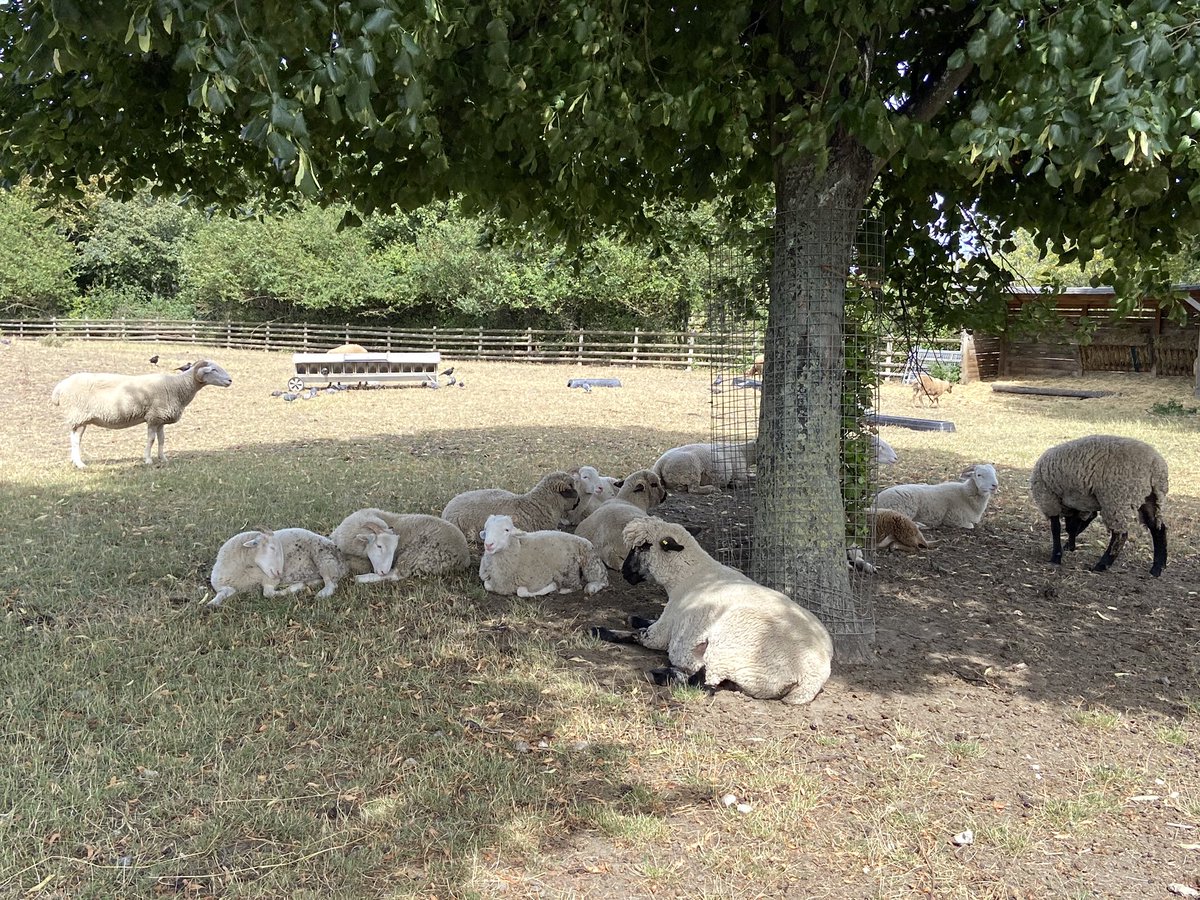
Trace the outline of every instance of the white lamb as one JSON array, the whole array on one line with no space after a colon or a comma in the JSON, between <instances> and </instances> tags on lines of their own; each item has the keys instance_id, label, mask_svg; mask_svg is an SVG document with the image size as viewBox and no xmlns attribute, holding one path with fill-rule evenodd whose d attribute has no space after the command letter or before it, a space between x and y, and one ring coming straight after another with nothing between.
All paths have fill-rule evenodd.
<instances>
[{"instance_id":1,"label":"white lamb","mask_svg":"<svg viewBox=\"0 0 1200 900\"><path fill-rule=\"evenodd\" d=\"M623 535L625 526L634 519L647 516L650 510L656 507L665 500L667 493L660 478L651 470L641 470L626 477L616 499L605 502L580 523L575 533L591 542L607 567L620 570L626 554Z\"/></svg>"},{"instance_id":2,"label":"white lamb","mask_svg":"<svg viewBox=\"0 0 1200 900\"><path fill-rule=\"evenodd\" d=\"M975 464L962 472L962 480L936 484L901 484L882 490L875 498L872 510L890 509L898 511L927 527L949 526L972 529L980 522L991 498L1000 489L995 468L989 464Z\"/></svg>"},{"instance_id":3,"label":"white lamb","mask_svg":"<svg viewBox=\"0 0 1200 900\"><path fill-rule=\"evenodd\" d=\"M187 406L204 385L228 387L233 381L223 368L207 360L199 360L177 374L126 375L103 373L77 373L62 380L53 389L51 401L61 407L70 432L71 460L77 468L86 468L81 456L81 440L88 424L110 429L120 429L143 423L147 424L147 440L144 457L145 464L152 463L152 449L157 439L159 461L165 464L164 441L164 425L178 422Z\"/></svg>"},{"instance_id":4,"label":"white lamb","mask_svg":"<svg viewBox=\"0 0 1200 900\"><path fill-rule=\"evenodd\" d=\"M595 628L592 633L604 640L636 643L649 648L667 651L672 667L650 673L658 684L682 681L714 687L729 681L750 696L761 699L780 699L787 704L803 704L814 698L829 677L833 652L832 640L820 620L784 594L761 585L709 556L683 527L651 516L630 521L625 530L625 544L629 551L621 571L628 582L635 584L649 577L667 590L668 601L660 617L654 622L631 618L631 624L638 630L630 634Z\"/></svg>"},{"instance_id":5,"label":"white lamb","mask_svg":"<svg viewBox=\"0 0 1200 900\"><path fill-rule=\"evenodd\" d=\"M616 497L619 489L620 481L614 477L601 475L594 466L583 466L572 472L580 498L579 504L564 517L563 524L577 525L601 504Z\"/></svg>"},{"instance_id":6,"label":"white lamb","mask_svg":"<svg viewBox=\"0 0 1200 900\"><path fill-rule=\"evenodd\" d=\"M1093 570L1103 572L1113 564L1126 542L1131 521L1136 516L1150 532L1153 550L1152 576L1160 576L1167 563L1167 529L1162 513L1169 487L1167 463L1157 450L1145 442L1131 438L1107 435L1090 435L1053 446L1043 453L1032 468L1030 484L1034 502L1050 522L1052 538L1051 563L1061 563L1063 549L1061 542L1061 519L1065 518L1068 539L1067 550L1074 551L1076 537L1099 515L1110 530L1109 543Z\"/></svg>"},{"instance_id":7,"label":"white lamb","mask_svg":"<svg viewBox=\"0 0 1200 900\"><path fill-rule=\"evenodd\" d=\"M896 452L889 443L877 434L872 433L870 437L872 450L876 464L889 465L897 462L898 456Z\"/></svg>"},{"instance_id":8,"label":"white lamb","mask_svg":"<svg viewBox=\"0 0 1200 900\"><path fill-rule=\"evenodd\" d=\"M217 594L206 605L215 608L235 593L261 587L264 597L271 597L280 592L279 585L285 584L284 592L296 593L310 586L324 585L315 596L322 598L330 596L350 570L345 557L332 541L323 536L301 528L287 528L274 531L267 530L242 532L227 540L218 552L209 582Z\"/></svg>"},{"instance_id":9,"label":"white lamb","mask_svg":"<svg viewBox=\"0 0 1200 900\"><path fill-rule=\"evenodd\" d=\"M441 517L460 529L469 543L475 543L489 516L494 515L509 515L520 530L531 531L554 529L579 502L579 494L575 488L573 476L565 472L553 472L543 477L536 486L526 493L519 495L503 489L482 489L463 492L451 499L442 511Z\"/></svg>"},{"instance_id":10,"label":"white lamb","mask_svg":"<svg viewBox=\"0 0 1200 900\"><path fill-rule=\"evenodd\" d=\"M588 540L575 535L553 530L526 532L517 528L510 516L494 515L489 517L480 535L484 549L478 572L485 589L498 594L515 594L521 597L535 597L553 592L570 593L582 589L590 596L608 585L607 571Z\"/></svg>"},{"instance_id":11,"label":"white lamb","mask_svg":"<svg viewBox=\"0 0 1200 900\"><path fill-rule=\"evenodd\" d=\"M756 457L756 442L752 440L744 443L700 443L684 445L666 450L652 466L668 489L698 494L706 494L732 485L738 487L749 482L749 466L754 464Z\"/></svg>"},{"instance_id":12,"label":"white lamb","mask_svg":"<svg viewBox=\"0 0 1200 900\"><path fill-rule=\"evenodd\" d=\"M402 514L375 508L364 508L350 514L330 533L330 538L347 557L357 582L394 581L416 576L420 577L457 571L470 567L470 555L465 537L456 526L439 517L423 514Z\"/></svg>"}]
</instances>

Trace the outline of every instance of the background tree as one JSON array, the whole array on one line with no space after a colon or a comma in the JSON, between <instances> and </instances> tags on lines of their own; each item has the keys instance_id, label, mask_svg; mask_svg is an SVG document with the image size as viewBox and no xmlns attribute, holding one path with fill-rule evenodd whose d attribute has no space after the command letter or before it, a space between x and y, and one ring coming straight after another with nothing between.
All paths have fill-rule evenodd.
<instances>
[{"instance_id":1,"label":"background tree","mask_svg":"<svg viewBox=\"0 0 1200 900\"><path fill-rule=\"evenodd\" d=\"M38 208L38 196L27 183L0 193L0 278L0 310L7 316L33 316L56 315L66 311L75 295L73 272L75 253L67 239L44 210Z\"/></svg>"},{"instance_id":2,"label":"background tree","mask_svg":"<svg viewBox=\"0 0 1200 900\"><path fill-rule=\"evenodd\" d=\"M776 585L838 620L853 606L844 564L839 476L842 311L851 240L865 205L878 189L894 255L933 249L918 236L940 228L945 273L966 239L968 210L1005 234L1024 224L1065 262L1086 261L1103 248L1112 282L1126 297L1162 270L1127 264L1179 250L1179 233L1199 233L1200 163L1192 136L1200 125L1200 69L1195 64L1200 0L1061 0L954 0L881 4L838 0L719 1L696 6L597 2L403 3L374 0L226 5L200 0L146 0L86 8L67 0L45 5L13 1L0 16L3 39L0 87L0 171L41 175L69 190L93 174L126 191L143 178L228 205L252 193L278 199L293 185L309 195L371 208L417 204L454 191L520 222L539 212L568 233L585 233L596 220L649 228L656 198L689 203L774 185L776 221L770 314L772 329L763 391L756 533L759 547L787 549L794 561ZM952 276L994 287L1000 276L983 262ZM866 655L866 637L838 643L843 662Z\"/></svg>"}]
</instances>

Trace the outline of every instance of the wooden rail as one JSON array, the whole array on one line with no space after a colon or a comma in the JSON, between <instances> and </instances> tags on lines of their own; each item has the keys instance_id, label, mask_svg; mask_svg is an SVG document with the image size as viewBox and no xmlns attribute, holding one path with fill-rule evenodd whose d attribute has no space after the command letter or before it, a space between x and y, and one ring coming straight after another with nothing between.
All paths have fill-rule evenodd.
<instances>
[{"instance_id":1,"label":"wooden rail","mask_svg":"<svg viewBox=\"0 0 1200 900\"><path fill-rule=\"evenodd\" d=\"M356 343L376 353L439 351L446 360L483 360L605 365L647 366L742 370L762 351L762 333L748 329L744 334L725 334L703 331L581 330L450 328L439 327L417 328L353 325L317 325L301 323L170 320L87 319L54 318L50 319L0 321L0 333L26 339L52 338L86 340L197 344L214 347L300 352L324 352L340 344ZM886 336L880 339L879 372L885 378L903 378L911 347L900 337ZM920 341L923 349L958 350L961 342L958 337Z\"/></svg>"}]
</instances>

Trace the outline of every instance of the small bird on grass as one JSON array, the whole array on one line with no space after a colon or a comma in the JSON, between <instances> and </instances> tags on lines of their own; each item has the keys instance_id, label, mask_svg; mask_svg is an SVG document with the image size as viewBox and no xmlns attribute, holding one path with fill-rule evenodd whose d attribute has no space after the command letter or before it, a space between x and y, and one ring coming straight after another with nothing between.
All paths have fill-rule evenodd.
<instances>
[{"instance_id":1,"label":"small bird on grass","mask_svg":"<svg viewBox=\"0 0 1200 900\"><path fill-rule=\"evenodd\" d=\"M451 375L448 380L447 384L450 386L454 385L458 383L457 379Z\"/></svg>"},{"instance_id":2,"label":"small bird on grass","mask_svg":"<svg viewBox=\"0 0 1200 900\"><path fill-rule=\"evenodd\" d=\"M160 358L157 354L150 357L149 362L154 365L158 364Z\"/></svg>"},{"instance_id":3,"label":"small bird on grass","mask_svg":"<svg viewBox=\"0 0 1200 900\"><path fill-rule=\"evenodd\" d=\"M452 376L454 371L454 367L452 366L442 372L441 371L441 375L446 376Z\"/></svg>"}]
</instances>

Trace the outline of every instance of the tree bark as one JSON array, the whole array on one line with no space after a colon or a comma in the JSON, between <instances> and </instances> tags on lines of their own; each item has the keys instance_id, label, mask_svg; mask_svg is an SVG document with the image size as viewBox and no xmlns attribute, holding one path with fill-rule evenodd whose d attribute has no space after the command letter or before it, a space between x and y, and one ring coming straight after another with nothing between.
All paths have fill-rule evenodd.
<instances>
[{"instance_id":1,"label":"tree bark","mask_svg":"<svg viewBox=\"0 0 1200 900\"><path fill-rule=\"evenodd\" d=\"M856 597L851 585L845 555L846 516L841 489L842 398L845 375L845 290L863 206L874 176L874 160L863 148L852 144L832 152L824 171L807 162L782 162L777 166L775 240L759 428L757 480L754 495L754 533L753 574L756 580L786 593L820 616L834 639L836 658L841 665L865 662L873 657L874 625L869 596Z\"/></svg>"}]
</instances>

